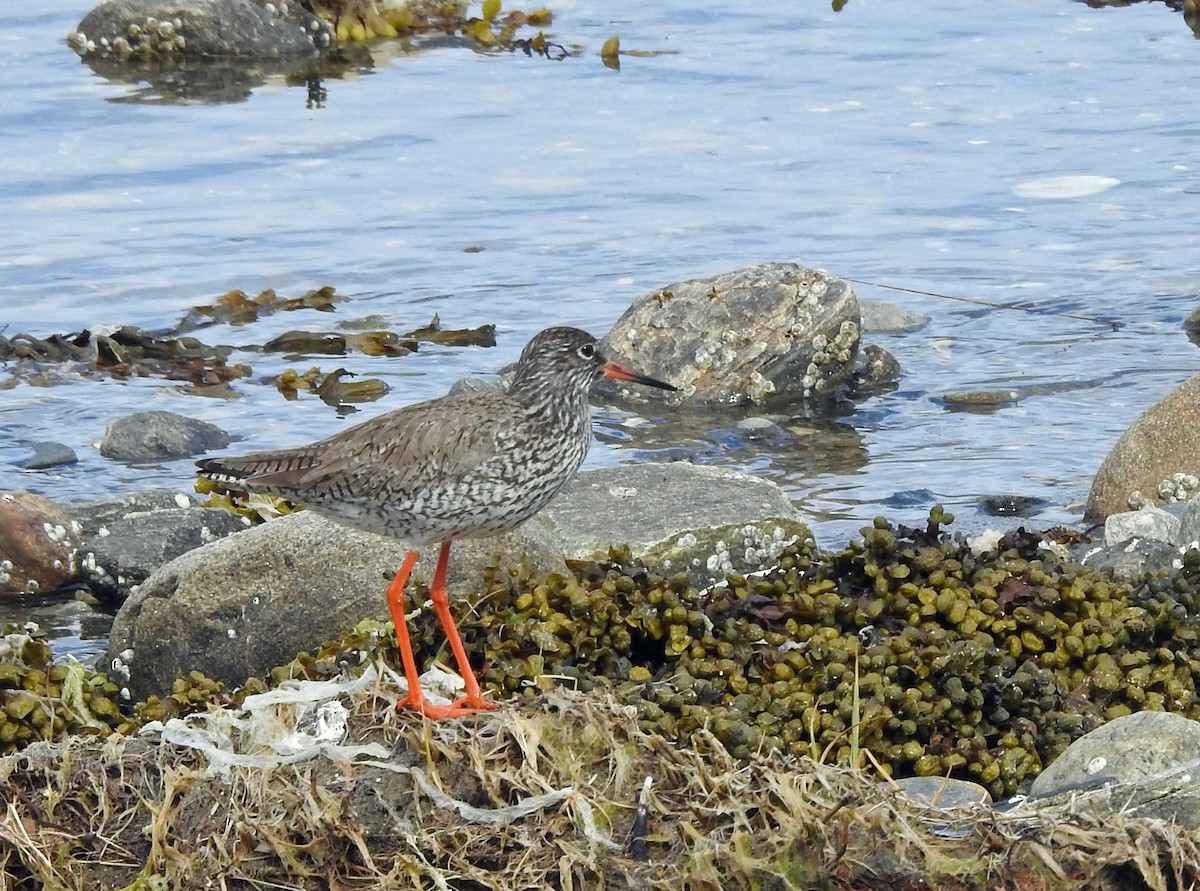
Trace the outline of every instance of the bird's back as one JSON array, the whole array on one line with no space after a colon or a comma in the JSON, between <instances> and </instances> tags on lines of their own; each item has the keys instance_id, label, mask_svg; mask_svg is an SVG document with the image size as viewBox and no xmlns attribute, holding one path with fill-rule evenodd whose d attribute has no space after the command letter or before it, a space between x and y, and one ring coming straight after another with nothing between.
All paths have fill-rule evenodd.
<instances>
[{"instance_id":1,"label":"bird's back","mask_svg":"<svg viewBox=\"0 0 1200 891\"><path fill-rule=\"evenodd\" d=\"M586 400L548 419L505 393L493 392L449 396L389 412L310 445L200 461L201 475L232 487L288 498L351 526L423 542L487 536L512 529L541 509L573 475L587 453L591 435Z\"/></svg>"}]
</instances>

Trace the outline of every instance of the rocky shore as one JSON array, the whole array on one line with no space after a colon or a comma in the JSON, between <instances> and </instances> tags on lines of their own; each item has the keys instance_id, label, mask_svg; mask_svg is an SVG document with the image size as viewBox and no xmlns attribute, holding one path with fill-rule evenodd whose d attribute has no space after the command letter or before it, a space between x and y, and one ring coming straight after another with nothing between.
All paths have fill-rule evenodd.
<instances>
[{"instance_id":1,"label":"rocky shore","mask_svg":"<svg viewBox=\"0 0 1200 891\"><path fill-rule=\"evenodd\" d=\"M0 873L12 887L126 887L146 867L186 888L220 873L238 887L268 880L306 887L385 883L401 874L482 887L807 887L818 876L839 876L836 887L1031 887L1186 887L1198 869L1188 833L1200 825L1195 783L1200 671L1200 505L1192 440L1195 377L1134 424L1099 471L1088 506L1089 530L1003 528L965 540L940 508L915 527L882 519L845 547L821 553L803 516L775 484L759 477L681 462L588 471L534 520L510 535L457 546L449 587L484 682L506 705L498 712L431 728L391 707L400 695L382 591L408 547L300 511L260 522L286 504L200 502L193 492L154 489L82 504L56 504L26 491L0 494L0 586L12 597L79 589L94 620L116 613L100 669L54 664L36 629L8 627L0 644L0 790L11 809L0 821ZM860 304L845 282L789 264L767 264L697 282L676 283L640 298L606 338L615 355L680 384L689 405L745 399L764 409L745 423L770 436L770 406L823 403L887 384L887 354L863 346ZM100 453L119 461L169 460L227 446L225 432L159 411L125 418L111 428ZM418 657L435 662L435 621L423 605L411 619ZM736 322L769 312L776 342L739 331ZM432 666L430 684L452 692L455 679ZM63 831L82 839L68 852L58 846ZM419 591L432 570L423 562L413 576ZM720 295L750 301L733 313Z\"/></svg>"}]
</instances>

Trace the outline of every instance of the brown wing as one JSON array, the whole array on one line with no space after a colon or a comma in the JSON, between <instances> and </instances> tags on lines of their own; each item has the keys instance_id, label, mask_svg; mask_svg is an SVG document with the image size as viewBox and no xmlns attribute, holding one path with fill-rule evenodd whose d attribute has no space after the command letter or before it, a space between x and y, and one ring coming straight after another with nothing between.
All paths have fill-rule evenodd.
<instances>
[{"instance_id":1,"label":"brown wing","mask_svg":"<svg viewBox=\"0 0 1200 891\"><path fill-rule=\"evenodd\" d=\"M440 483L454 482L497 455L497 431L517 421L518 406L500 393L454 395L388 412L309 446L250 454L241 458L215 459L201 463L205 473L211 478L301 500L319 501L324 497L402 497Z\"/></svg>"}]
</instances>

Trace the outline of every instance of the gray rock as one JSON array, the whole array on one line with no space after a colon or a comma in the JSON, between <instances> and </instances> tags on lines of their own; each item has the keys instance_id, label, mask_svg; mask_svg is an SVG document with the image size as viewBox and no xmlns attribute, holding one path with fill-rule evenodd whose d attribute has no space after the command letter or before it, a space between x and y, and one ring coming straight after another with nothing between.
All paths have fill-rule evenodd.
<instances>
[{"instance_id":1,"label":"gray rock","mask_svg":"<svg viewBox=\"0 0 1200 891\"><path fill-rule=\"evenodd\" d=\"M244 59L249 60L307 59L334 45L332 26L314 15L299 2L259 3L248 0L106 0L90 10L67 40L82 57L96 56L119 62L182 62L186 60Z\"/></svg>"},{"instance_id":2,"label":"gray rock","mask_svg":"<svg viewBox=\"0 0 1200 891\"><path fill-rule=\"evenodd\" d=\"M132 514L175 509L192 505L194 501L190 493L159 487L136 491L123 495L72 504L64 507L73 519L80 523L84 538L95 537L103 528Z\"/></svg>"},{"instance_id":3,"label":"gray rock","mask_svg":"<svg viewBox=\"0 0 1200 891\"><path fill-rule=\"evenodd\" d=\"M857 295L845 281L792 263L764 263L704 279L675 283L637 297L604 340L604 350L612 357L681 388L680 394L639 393L640 398L727 404L751 401L763 405L825 402L835 397L854 369L861 333ZM629 393L634 388L609 384L609 388Z\"/></svg>"},{"instance_id":4,"label":"gray rock","mask_svg":"<svg viewBox=\"0 0 1200 891\"><path fill-rule=\"evenodd\" d=\"M1080 564L1099 572L1107 572L1119 581L1134 582L1140 579L1146 574L1173 567L1180 556L1180 550L1170 543L1148 538L1127 540L1110 547L1081 548L1077 559Z\"/></svg>"},{"instance_id":5,"label":"gray rock","mask_svg":"<svg viewBox=\"0 0 1200 891\"><path fill-rule=\"evenodd\" d=\"M157 506L146 510L126 510L118 516L108 513L114 502L95 502L90 510L81 506L71 507L71 513L88 532L78 547L77 560L80 573L95 594L110 600L123 601L130 596L134 587L148 578L154 571L182 554L215 540L245 529L249 523L243 518L223 509L197 507L184 495L183 502L191 506L181 508L173 500L170 507ZM99 513L107 515L101 523L96 520Z\"/></svg>"},{"instance_id":6,"label":"gray rock","mask_svg":"<svg viewBox=\"0 0 1200 891\"><path fill-rule=\"evenodd\" d=\"M71 447L59 442L36 441L23 444L32 451L32 455L15 462L16 466L28 470L38 470L78 463L78 456Z\"/></svg>"},{"instance_id":7,"label":"gray rock","mask_svg":"<svg viewBox=\"0 0 1200 891\"><path fill-rule=\"evenodd\" d=\"M1193 434L1200 426L1200 373L1190 378L1145 413L1126 430L1103 462L1093 481L1085 513L1087 520L1099 521L1110 515L1161 501L1158 491L1163 482L1172 480L1175 474L1200 475L1200 438Z\"/></svg>"},{"instance_id":8,"label":"gray rock","mask_svg":"<svg viewBox=\"0 0 1200 891\"><path fill-rule=\"evenodd\" d=\"M1146 711L1114 719L1079 738L1037 776L1031 786L1029 794L1031 798L1049 797L1066 791L1092 788L1111 783L1126 785L1153 779L1197 762L1200 757L1200 723L1173 713Z\"/></svg>"},{"instance_id":9,"label":"gray rock","mask_svg":"<svg viewBox=\"0 0 1200 891\"><path fill-rule=\"evenodd\" d=\"M192 550L155 571L119 609L109 643L107 667L135 700L168 691L174 679L196 669L229 685L237 685L347 631L365 617L389 620L385 596L388 584L409 548L404 542L350 529L308 511L290 515ZM484 593L483 571L498 554L504 567L527 559L538 572L567 572L561 556L541 535L517 532L489 539L457 542L452 552L447 588L453 600ZM423 553L410 581L429 581L438 553Z\"/></svg>"},{"instance_id":10,"label":"gray rock","mask_svg":"<svg viewBox=\"0 0 1200 891\"><path fill-rule=\"evenodd\" d=\"M1200 724L1179 715L1157 712L1140 712L1114 720L1079 738L1035 779L1030 790L1031 803L1036 806L1042 801L1066 797L1080 798L1080 806L1090 810L1107 809L1124 815L1166 820L1190 828L1200 828Z\"/></svg>"},{"instance_id":11,"label":"gray rock","mask_svg":"<svg viewBox=\"0 0 1200 891\"><path fill-rule=\"evenodd\" d=\"M1177 515L1180 520L1180 528L1177 541L1180 545L1194 545L1200 541L1200 495L1191 498L1181 505L1175 505L1178 511Z\"/></svg>"},{"instance_id":12,"label":"gray rock","mask_svg":"<svg viewBox=\"0 0 1200 891\"><path fill-rule=\"evenodd\" d=\"M1177 543L1182 522L1178 517L1162 509L1153 507L1146 507L1139 510L1112 514L1106 519L1104 527L1104 543L1108 548L1131 539L1143 539L1171 543Z\"/></svg>"},{"instance_id":13,"label":"gray rock","mask_svg":"<svg viewBox=\"0 0 1200 891\"><path fill-rule=\"evenodd\" d=\"M633 555L663 574L686 572L695 587L705 587L733 572L746 573L772 565L780 553L796 539L812 539L811 531L783 491L769 480L720 468L677 463L612 467L581 473L529 524L543 529L569 558L586 559L606 556L611 544L629 544Z\"/></svg>"},{"instance_id":14,"label":"gray rock","mask_svg":"<svg viewBox=\"0 0 1200 891\"><path fill-rule=\"evenodd\" d=\"M110 424L100 445L101 454L108 458L129 463L140 463L175 460L228 446L231 440L227 433L214 425L171 412L162 411L138 412L116 420Z\"/></svg>"},{"instance_id":15,"label":"gray rock","mask_svg":"<svg viewBox=\"0 0 1200 891\"><path fill-rule=\"evenodd\" d=\"M904 333L918 330L930 322L930 317L907 310L897 305L885 301L865 299L860 299L860 307L863 331L868 332L891 333Z\"/></svg>"}]
</instances>

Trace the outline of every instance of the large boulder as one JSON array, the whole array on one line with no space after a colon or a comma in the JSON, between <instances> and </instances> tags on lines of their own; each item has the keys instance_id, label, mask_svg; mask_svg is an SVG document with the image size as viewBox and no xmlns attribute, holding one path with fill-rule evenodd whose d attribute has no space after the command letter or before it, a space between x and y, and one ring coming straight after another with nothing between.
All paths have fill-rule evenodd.
<instances>
[{"instance_id":1,"label":"large boulder","mask_svg":"<svg viewBox=\"0 0 1200 891\"><path fill-rule=\"evenodd\" d=\"M603 341L606 354L678 386L683 393L673 396L646 392L645 397L729 405L753 402L764 406L821 403L836 398L854 370L861 336L859 300L846 281L793 263L763 263L708 278L678 282L637 297Z\"/></svg>"},{"instance_id":2,"label":"large boulder","mask_svg":"<svg viewBox=\"0 0 1200 891\"><path fill-rule=\"evenodd\" d=\"M605 556L611 545L629 545L632 556L664 575L686 572L692 585L700 589L722 580L732 571L744 574L772 566L781 552L795 541L812 539L812 531L782 489L768 479L720 468L675 462L607 468L579 474L530 524L544 530L569 558L586 559Z\"/></svg>"},{"instance_id":3,"label":"large boulder","mask_svg":"<svg viewBox=\"0 0 1200 891\"><path fill-rule=\"evenodd\" d=\"M1194 434L1200 427L1200 373L1190 378L1145 413L1126 430L1103 462L1093 481L1085 513L1087 520L1100 521L1112 514L1134 509L1159 500L1159 488L1175 474L1182 473L1200 477L1200 438Z\"/></svg>"},{"instance_id":4,"label":"large boulder","mask_svg":"<svg viewBox=\"0 0 1200 891\"><path fill-rule=\"evenodd\" d=\"M405 542L351 529L308 511L290 515L192 550L155 571L122 606L114 622L108 650L108 667L134 701L169 691L173 680L196 669L228 685L237 685L349 630L365 617L388 620L385 589L409 549ZM541 537L519 532L482 540L457 542L452 550L447 588L453 601L486 592L482 574L498 554L504 567L526 560L539 572L567 571L560 554ZM422 555L408 586L430 580L438 552L435 547Z\"/></svg>"}]
</instances>

